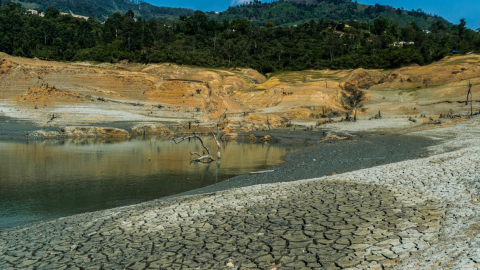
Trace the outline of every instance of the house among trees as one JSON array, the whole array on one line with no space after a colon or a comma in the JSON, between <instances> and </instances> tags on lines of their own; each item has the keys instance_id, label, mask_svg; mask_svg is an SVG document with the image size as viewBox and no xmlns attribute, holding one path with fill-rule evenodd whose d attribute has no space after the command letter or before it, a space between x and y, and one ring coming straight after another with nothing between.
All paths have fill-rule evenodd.
<instances>
[{"instance_id":1,"label":"house among trees","mask_svg":"<svg viewBox=\"0 0 480 270\"><path fill-rule=\"evenodd\" d=\"M388 46L390 47L394 46L392 47L403 47L405 45L414 45L414 42L413 41L409 42L399 41L401 42L393 42L393 44L389 44Z\"/></svg>"},{"instance_id":2,"label":"house among trees","mask_svg":"<svg viewBox=\"0 0 480 270\"><path fill-rule=\"evenodd\" d=\"M41 17L44 17L44 13L40 12L36 11L38 10L29 9L25 11L25 14L38 15ZM71 13L72 16L76 18L80 18L86 20L88 20L89 17L78 15L74 15L76 14ZM59 12L60 15L69 15L69 13L67 13Z\"/></svg>"},{"instance_id":3,"label":"house among trees","mask_svg":"<svg viewBox=\"0 0 480 270\"><path fill-rule=\"evenodd\" d=\"M25 14L37 15L41 17L44 17L44 13L40 12L39 12L36 10L29 9L25 11Z\"/></svg>"},{"instance_id":4,"label":"house among trees","mask_svg":"<svg viewBox=\"0 0 480 270\"><path fill-rule=\"evenodd\" d=\"M36 10L29 9L25 11L25 15L26 14L38 15L38 11Z\"/></svg>"}]
</instances>

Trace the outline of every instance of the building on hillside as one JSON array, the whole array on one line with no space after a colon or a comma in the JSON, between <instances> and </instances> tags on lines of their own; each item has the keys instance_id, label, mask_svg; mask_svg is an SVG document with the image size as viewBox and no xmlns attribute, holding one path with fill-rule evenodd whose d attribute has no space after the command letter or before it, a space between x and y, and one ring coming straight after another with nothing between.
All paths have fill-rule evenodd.
<instances>
[{"instance_id":1,"label":"building on hillside","mask_svg":"<svg viewBox=\"0 0 480 270\"><path fill-rule=\"evenodd\" d=\"M40 12L39 12L36 10L29 9L25 11L25 14L37 15L41 17L44 17L44 13Z\"/></svg>"},{"instance_id":2,"label":"building on hillside","mask_svg":"<svg viewBox=\"0 0 480 270\"><path fill-rule=\"evenodd\" d=\"M38 11L36 10L29 9L25 11L25 15L26 14L38 15Z\"/></svg>"},{"instance_id":3,"label":"building on hillside","mask_svg":"<svg viewBox=\"0 0 480 270\"><path fill-rule=\"evenodd\" d=\"M392 44L387 45L390 47L394 46L392 47L403 47L405 45L414 45L414 42L413 41L407 42L403 41L399 41L401 42L395 42Z\"/></svg>"}]
</instances>

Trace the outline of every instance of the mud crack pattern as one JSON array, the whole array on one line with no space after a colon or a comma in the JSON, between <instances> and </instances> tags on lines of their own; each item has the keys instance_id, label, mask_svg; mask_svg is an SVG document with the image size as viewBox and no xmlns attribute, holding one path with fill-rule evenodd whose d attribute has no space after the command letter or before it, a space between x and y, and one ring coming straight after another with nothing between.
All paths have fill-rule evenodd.
<instances>
[{"instance_id":1,"label":"mud crack pattern","mask_svg":"<svg viewBox=\"0 0 480 270\"><path fill-rule=\"evenodd\" d=\"M227 265L233 265L239 269L265 269L274 265L280 269L342 269L354 267L368 269L394 266L400 260L436 241L443 213L435 207L435 201L422 199L421 195L409 189L398 190L391 187L337 180L319 180L287 186L278 184L250 187L203 196L196 196L160 203L153 209L153 202L115 212L111 210L65 218L53 222L40 224L20 230L1 233L0 248L3 255L0 261L0 268L45 269L211 269L226 269Z\"/></svg>"}]
</instances>

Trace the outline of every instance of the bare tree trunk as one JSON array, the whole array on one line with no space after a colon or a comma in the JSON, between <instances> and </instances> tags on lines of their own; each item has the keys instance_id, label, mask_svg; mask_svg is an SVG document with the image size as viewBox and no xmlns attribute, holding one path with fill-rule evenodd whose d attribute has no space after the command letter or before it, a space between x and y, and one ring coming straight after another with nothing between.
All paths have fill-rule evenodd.
<instances>
[{"instance_id":1,"label":"bare tree trunk","mask_svg":"<svg viewBox=\"0 0 480 270\"><path fill-rule=\"evenodd\" d=\"M213 136L217 145L217 159L220 160L221 156L220 151L221 147L219 141L218 141L216 136L214 136L216 135L212 133Z\"/></svg>"},{"instance_id":2,"label":"bare tree trunk","mask_svg":"<svg viewBox=\"0 0 480 270\"><path fill-rule=\"evenodd\" d=\"M471 116L473 116L473 94L471 91L470 98L471 112Z\"/></svg>"},{"instance_id":3,"label":"bare tree trunk","mask_svg":"<svg viewBox=\"0 0 480 270\"><path fill-rule=\"evenodd\" d=\"M469 96L470 98L471 113L470 116L473 116L473 93L471 91L472 86L473 86L470 81L469 79L468 86L468 90L467 95L466 104L468 107Z\"/></svg>"},{"instance_id":4,"label":"bare tree trunk","mask_svg":"<svg viewBox=\"0 0 480 270\"><path fill-rule=\"evenodd\" d=\"M354 122L356 122L357 118L357 114L356 101L354 101L354 108L355 112L354 117Z\"/></svg>"},{"instance_id":5,"label":"bare tree trunk","mask_svg":"<svg viewBox=\"0 0 480 270\"><path fill-rule=\"evenodd\" d=\"M472 83L471 85L470 80L468 84L468 88L467 97L466 104L468 107L468 103L469 97L471 93Z\"/></svg>"}]
</instances>

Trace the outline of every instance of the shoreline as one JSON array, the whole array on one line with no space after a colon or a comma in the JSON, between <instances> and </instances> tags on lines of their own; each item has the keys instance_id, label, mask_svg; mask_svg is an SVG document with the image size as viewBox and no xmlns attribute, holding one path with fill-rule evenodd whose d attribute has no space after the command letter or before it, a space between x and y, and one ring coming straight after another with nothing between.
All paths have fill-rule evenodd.
<instances>
[{"instance_id":1,"label":"shoreline","mask_svg":"<svg viewBox=\"0 0 480 270\"><path fill-rule=\"evenodd\" d=\"M364 132L353 134L345 132L334 134L320 130L307 130L297 129L296 131L284 129L258 131L246 133L239 136L246 137L249 142L249 135L254 133L257 138L256 144L260 143L258 139L268 134L272 134L271 144L304 145L303 149L292 152L282 157L283 162L272 167L264 166L264 170L275 170L271 173L260 175L241 174L214 184L163 197L147 200L139 203L185 196L190 195L198 195L253 185L302 180L306 178L326 176L331 174L348 172L363 168L367 168L382 164L386 164L427 155L425 148L433 145L434 141L430 141L423 138L394 134L386 134L382 131ZM21 229L43 221L35 222L9 228L8 230ZM371 141L375 142L376 151L369 151ZM31 142L53 141L63 139L43 139ZM355 152L349 157L345 157L346 152ZM342 140L337 140L336 137L349 136ZM332 151L343 155L331 155ZM67 141L75 138L62 138ZM89 138L77 138L84 141ZM392 155L392 151L399 152ZM396 145L390 146L395 141ZM364 152L370 152L367 156ZM308 173L303 173L307 169ZM130 205L120 206L125 207Z\"/></svg>"},{"instance_id":2,"label":"shoreline","mask_svg":"<svg viewBox=\"0 0 480 270\"><path fill-rule=\"evenodd\" d=\"M9 255L0 266L37 266L38 270L53 267L58 263L113 269L119 266L137 269L147 269L179 267L190 268L209 265L223 270L230 263L241 269L248 269L276 265L281 269L294 269L304 267L331 269L376 269L407 266L419 269L438 268L437 261L456 269L472 267L477 259L466 255L479 253L475 247L467 244L475 240L475 228L470 228L480 219L474 215L478 208L473 190L478 188L474 180L479 178L475 169L464 170L461 165L469 161L474 168L480 168L480 158L476 153L478 147L464 148L475 142L480 129L476 127L478 119L439 129L413 132L412 135L444 139L443 143L429 146L433 156L391 163L331 176L293 181L241 186L215 190L207 189L201 194L163 198L135 205L76 215L1 233L0 244L3 253ZM371 196L378 189L384 189L389 195L383 201L397 201L399 206L383 208L382 203L377 205L384 213L371 214L362 204L374 206L378 200L369 201L353 195L359 190ZM20 251L24 247L45 243L48 238L49 243L33 254ZM132 259L114 259L115 249L123 254L131 252L133 247ZM99 248L107 252L102 252L106 257L91 259L88 254ZM318 147L289 154L304 154L315 151ZM340 188L340 193L327 187L329 182ZM329 250L328 256L320 256L322 250ZM90 258L86 261L75 262L79 257ZM437 259L424 260L424 254ZM320 212L324 208L330 209L328 213ZM460 249L469 251L459 255ZM460 234L465 229L470 235ZM255 241L265 245L254 246ZM133 244L121 244L127 240ZM15 249L18 256L11 254Z\"/></svg>"}]
</instances>

